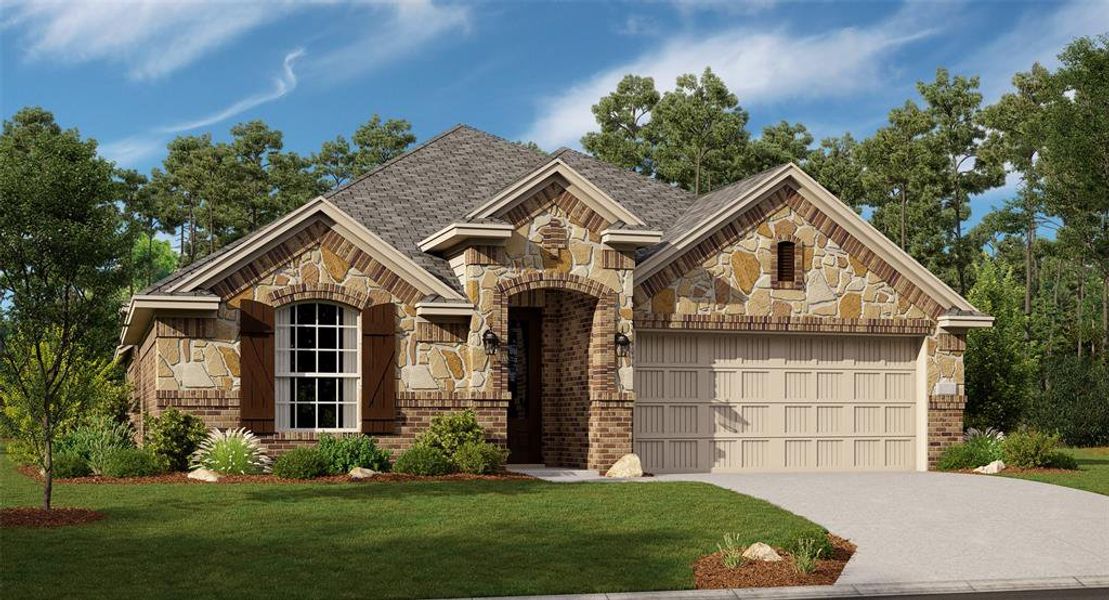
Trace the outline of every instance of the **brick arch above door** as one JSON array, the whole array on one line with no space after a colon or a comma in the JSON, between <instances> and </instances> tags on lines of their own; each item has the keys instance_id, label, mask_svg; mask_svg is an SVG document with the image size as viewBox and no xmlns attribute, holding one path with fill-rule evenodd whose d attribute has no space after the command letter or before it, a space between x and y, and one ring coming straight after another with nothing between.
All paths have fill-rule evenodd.
<instances>
[{"instance_id":1,"label":"brick arch above door","mask_svg":"<svg viewBox=\"0 0 1109 600\"><path fill-rule=\"evenodd\" d=\"M614 344L618 321L619 294L611 288L595 280L570 274L541 272L533 272L506 279L498 283L494 293L494 311L487 325L503 340L507 340L509 297L536 290L568 291L591 297L596 299L590 345L590 394L608 398L617 393L617 360ZM493 372L494 387L498 390L505 390L507 385L507 371L503 361Z\"/></svg>"}]
</instances>

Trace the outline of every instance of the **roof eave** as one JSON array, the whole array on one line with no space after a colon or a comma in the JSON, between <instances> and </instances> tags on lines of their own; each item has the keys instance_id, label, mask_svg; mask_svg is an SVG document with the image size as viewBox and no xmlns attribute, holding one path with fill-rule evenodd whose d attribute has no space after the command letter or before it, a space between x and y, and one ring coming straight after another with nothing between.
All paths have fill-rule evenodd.
<instances>
[{"instance_id":1,"label":"roof eave","mask_svg":"<svg viewBox=\"0 0 1109 600\"><path fill-rule=\"evenodd\" d=\"M494 223L453 223L418 242L419 249L426 253L442 252L468 242L479 241L487 245L499 245L509 238L514 230L511 225Z\"/></svg>"}]
</instances>

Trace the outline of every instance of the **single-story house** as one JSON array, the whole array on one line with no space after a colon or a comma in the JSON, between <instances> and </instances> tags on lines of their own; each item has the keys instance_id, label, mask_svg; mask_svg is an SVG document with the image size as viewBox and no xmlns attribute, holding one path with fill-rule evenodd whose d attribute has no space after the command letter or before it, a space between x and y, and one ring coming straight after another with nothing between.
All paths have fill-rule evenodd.
<instances>
[{"instance_id":1,"label":"single-story house","mask_svg":"<svg viewBox=\"0 0 1109 600\"><path fill-rule=\"evenodd\" d=\"M201 416L211 427L249 427L274 452L315 441L322 432L366 432L391 449L403 449L440 413L473 408L492 438L510 449L510 462L602 470L633 450L649 472L827 470L924 470L962 433L965 333L993 322L792 163L699 196L565 148L547 155L469 127L458 126L168 277L129 299L121 339L137 401L136 424L172 406Z\"/></svg>"}]
</instances>

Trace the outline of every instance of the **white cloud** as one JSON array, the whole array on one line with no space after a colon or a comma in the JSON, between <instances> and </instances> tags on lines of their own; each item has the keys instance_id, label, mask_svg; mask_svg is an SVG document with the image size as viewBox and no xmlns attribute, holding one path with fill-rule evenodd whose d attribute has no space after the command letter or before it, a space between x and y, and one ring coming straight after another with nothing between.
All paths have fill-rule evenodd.
<instances>
[{"instance_id":1,"label":"white cloud","mask_svg":"<svg viewBox=\"0 0 1109 600\"><path fill-rule=\"evenodd\" d=\"M155 131L161 133L177 133L209 126L238 115L252 108L281 98L295 90L298 82L293 66L294 62L304 54L304 49L296 49L285 56L281 75L274 79L273 86L270 91L252 95L235 102L225 108L208 115L192 120L159 128Z\"/></svg>"},{"instance_id":2,"label":"white cloud","mask_svg":"<svg viewBox=\"0 0 1109 600\"><path fill-rule=\"evenodd\" d=\"M437 4L429 0L395 0L391 2L381 3L362 15L366 22L362 34L352 41L330 50L321 51L306 67L314 77L334 81L346 79L361 74L408 55L423 46L438 40L448 32L458 30L469 31L471 15L468 6ZM381 19L383 11L388 13L385 19Z\"/></svg>"},{"instance_id":3,"label":"white cloud","mask_svg":"<svg viewBox=\"0 0 1109 600\"><path fill-rule=\"evenodd\" d=\"M939 16L936 10L922 11L912 4L889 19L869 29L846 28L808 36L786 29L773 30L738 28L705 37L680 36L669 39L657 48L631 62L607 69L566 88L565 92L541 102L539 115L528 131L520 136L548 148L564 145L577 145L581 135L595 126L591 105L614 89L621 78L628 73L652 76L660 91L672 89L677 76L684 73L700 73L707 65L723 79L745 107L791 98L842 97L878 87L882 82L886 59L898 48L934 33L927 25Z\"/></svg>"},{"instance_id":4,"label":"white cloud","mask_svg":"<svg viewBox=\"0 0 1109 600\"><path fill-rule=\"evenodd\" d=\"M154 0L118 0L110 2L91 0L15 0L8 5L4 28L21 27L28 59L47 60L76 64L93 61L106 61L124 64L130 77L139 80L160 78L190 64L248 31L287 14L299 6L290 2L263 2L258 0L214 1L183 0L174 2Z\"/></svg>"},{"instance_id":5,"label":"white cloud","mask_svg":"<svg viewBox=\"0 0 1109 600\"><path fill-rule=\"evenodd\" d=\"M101 144L98 149L98 154L124 167L133 167L142 165L149 159L157 154L165 148L166 140L159 136L141 134Z\"/></svg>"},{"instance_id":6,"label":"white cloud","mask_svg":"<svg viewBox=\"0 0 1109 600\"><path fill-rule=\"evenodd\" d=\"M975 51L960 67L960 72L981 75L983 93L987 102L992 102L1011 89L1011 78L1015 73L1028 71L1036 61L1050 68L1058 64L1057 56L1072 39L1079 37L1109 33L1109 2L1101 1L1073 0L1067 4L1049 6L1058 8L1045 17L1041 10L1031 10L1008 32Z\"/></svg>"}]
</instances>

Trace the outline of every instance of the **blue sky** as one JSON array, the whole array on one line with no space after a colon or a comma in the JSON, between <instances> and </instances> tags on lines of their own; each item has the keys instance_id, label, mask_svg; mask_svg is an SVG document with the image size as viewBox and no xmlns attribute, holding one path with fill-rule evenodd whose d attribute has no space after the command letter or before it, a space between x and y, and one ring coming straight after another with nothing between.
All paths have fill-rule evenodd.
<instances>
[{"instance_id":1,"label":"blue sky","mask_svg":"<svg viewBox=\"0 0 1109 600\"><path fill-rule=\"evenodd\" d=\"M677 74L701 71L707 64L720 74L750 113L752 131L782 119L804 122L819 137L850 131L861 138L882 124L889 109L915 96L914 82L930 78L941 64L960 74L980 74L987 101L1006 91L1010 76L1037 61L1053 65L1058 52L1073 37L1109 31L1109 1L1009 2L816 2L752 1L557 2L303 1L0 0L0 109L5 119L24 105L44 105L64 124L100 141L102 155L146 173L163 158L165 143L175 135L208 132L223 140L232 124L258 118L283 131L287 148L307 154L338 133L347 136L373 113L409 119L421 140L461 121L512 139L532 140L549 150L576 142L593 124L589 107L626 73L653 75L660 89L670 89ZM975 200L976 217L1011 193L1012 185Z\"/></svg>"}]
</instances>

